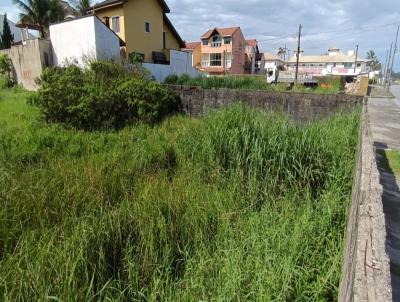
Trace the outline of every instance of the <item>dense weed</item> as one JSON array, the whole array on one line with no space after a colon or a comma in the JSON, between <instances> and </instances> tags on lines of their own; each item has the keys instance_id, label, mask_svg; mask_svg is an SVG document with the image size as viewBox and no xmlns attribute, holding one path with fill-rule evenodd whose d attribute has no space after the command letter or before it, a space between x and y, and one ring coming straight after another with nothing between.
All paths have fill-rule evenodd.
<instances>
[{"instance_id":1,"label":"dense weed","mask_svg":"<svg viewBox=\"0 0 400 302\"><path fill-rule=\"evenodd\" d=\"M339 281L347 207L349 203L360 115L356 112L299 127L289 126L285 117L236 105L195 120L180 116L171 117L157 125L139 125L116 132L86 132L69 130L37 121L38 110L25 104L24 95L1 91L3 100L0 104L0 293L0 300L13 301L56 299L67 301L200 301L243 301L336 300Z\"/></svg>"},{"instance_id":2,"label":"dense weed","mask_svg":"<svg viewBox=\"0 0 400 302\"><path fill-rule=\"evenodd\" d=\"M206 89L215 88L243 89L260 90L275 92L282 92L287 91L309 93L326 93L330 94L339 92L340 88L340 78L332 80L323 79L323 84L315 87L307 87L300 84L292 87L285 83L268 84L265 76L260 75L254 76L249 75L243 76L238 75L218 76L209 76L211 77L201 76L191 77L186 74L179 76L174 74L169 76L165 80L165 84L176 85L181 85L198 86Z\"/></svg>"}]
</instances>

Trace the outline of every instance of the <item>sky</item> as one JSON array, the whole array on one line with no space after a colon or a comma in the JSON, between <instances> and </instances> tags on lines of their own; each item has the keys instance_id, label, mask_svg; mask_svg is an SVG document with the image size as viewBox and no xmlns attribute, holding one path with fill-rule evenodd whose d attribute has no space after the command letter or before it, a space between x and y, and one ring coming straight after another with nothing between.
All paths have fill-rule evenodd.
<instances>
[{"instance_id":1,"label":"sky","mask_svg":"<svg viewBox=\"0 0 400 302\"><path fill-rule=\"evenodd\" d=\"M187 41L199 41L201 35L210 28L240 26L246 39L254 38L259 41L260 51L276 53L278 48L286 45L288 49L292 50L296 49L298 28L302 24L302 37L301 46L305 54L323 54L331 47L338 47L344 52L355 49L358 43L360 56L365 57L368 50L374 50L383 64L391 42L395 40L397 26L400 22L400 7L399 0L290 0L166 0L171 10L169 17L182 38ZM10 19L14 21L18 20L18 9L12 4L12 0L0 0L0 13L7 12ZM400 71L400 43L399 41L394 70Z\"/></svg>"}]
</instances>

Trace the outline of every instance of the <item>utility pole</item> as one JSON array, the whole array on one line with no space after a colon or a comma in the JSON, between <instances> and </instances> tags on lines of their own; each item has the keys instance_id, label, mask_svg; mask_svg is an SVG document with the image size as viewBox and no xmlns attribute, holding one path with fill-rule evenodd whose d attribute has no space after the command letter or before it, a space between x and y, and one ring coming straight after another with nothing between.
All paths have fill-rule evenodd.
<instances>
[{"instance_id":1,"label":"utility pole","mask_svg":"<svg viewBox=\"0 0 400 302\"><path fill-rule=\"evenodd\" d=\"M299 64L300 50L301 36L301 32L302 26L301 24L299 25L298 40L297 54L296 65L295 80L295 84L297 84L298 80L298 72Z\"/></svg>"},{"instance_id":2,"label":"utility pole","mask_svg":"<svg viewBox=\"0 0 400 302\"><path fill-rule=\"evenodd\" d=\"M354 67L354 74L356 74L356 70L358 57L358 52L359 46L357 43L356 48L356 53Z\"/></svg>"},{"instance_id":3,"label":"utility pole","mask_svg":"<svg viewBox=\"0 0 400 302\"><path fill-rule=\"evenodd\" d=\"M383 67L383 70L381 65L381 68L382 84L386 83L385 82L386 76L387 65L388 63L389 49L387 49L386 57L385 59L385 63Z\"/></svg>"},{"instance_id":4,"label":"utility pole","mask_svg":"<svg viewBox=\"0 0 400 302\"><path fill-rule=\"evenodd\" d=\"M389 72L388 83L388 90L389 90L391 83L391 78L394 65L395 57L397 49L397 44L399 31L400 25L399 25L397 29L396 36L395 44L393 52L391 64Z\"/></svg>"},{"instance_id":5,"label":"utility pole","mask_svg":"<svg viewBox=\"0 0 400 302\"><path fill-rule=\"evenodd\" d=\"M389 72L390 64L391 60L392 52L393 43L391 43L390 49L389 53L388 62L386 69L385 86L384 84L385 88L388 82Z\"/></svg>"}]
</instances>

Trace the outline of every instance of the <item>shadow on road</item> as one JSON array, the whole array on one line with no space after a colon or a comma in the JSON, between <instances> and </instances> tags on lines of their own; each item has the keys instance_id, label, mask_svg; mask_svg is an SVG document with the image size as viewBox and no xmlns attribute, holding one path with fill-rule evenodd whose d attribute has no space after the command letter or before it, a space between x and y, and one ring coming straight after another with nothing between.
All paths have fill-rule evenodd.
<instances>
[{"instance_id":1,"label":"shadow on road","mask_svg":"<svg viewBox=\"0 0 400 302\"><path fill-rule=\"evenodd\" d=\"M386 251L390 260L390 265L393 301L396 302L400 302L400 193L396 178L390 166L385 149L387 149L387 144L380 142L375 142L374 144L376 148L376 157L380 178L380 183L383 188L382 200L386 226L386 231L387 235L386 240Z\"/></svg>"}]
</instances>

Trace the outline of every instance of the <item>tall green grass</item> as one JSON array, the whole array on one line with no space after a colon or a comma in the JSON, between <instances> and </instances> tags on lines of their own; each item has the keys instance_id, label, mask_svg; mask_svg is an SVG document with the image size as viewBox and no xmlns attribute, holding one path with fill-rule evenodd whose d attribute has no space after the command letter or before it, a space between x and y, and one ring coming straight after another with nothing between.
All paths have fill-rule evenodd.
<instances>
[{"instance_id":1,"label":"tall green grass","mask_svg":"<svg viewBox=\"0 0 400 302\"><path fill-rule=\"evenodd\" d=\"M242 76L238 75L220 76L212 76L208 77L204 76L199 76L191 77L185 74L180 76L175 75L171 75L166 78L164 83L172 85L181 85L198 86L205 89L216 88L245 89L258 90L262 90L274 92L281 92L288 91L306 93L326 93L330 94L339 92L340 88L340 81L332 81L332 84L324 88L319 86L313 87L307 87L301 84L291 87L286 83L268 84L265 76Z\"/></svg>"},{"instance_id":2,"label":"tall green grass","mask_svg":"<svg viewBox=\"0 0 400 302\"><path fill-rule=\"evenodd\" d=\"M197 119L175 116L154 127L139 125L116 132L86 132L67 130L37 120L38 111L25 103L25 95L0 91L0 300L9 301L212 301L333 301L337 296L347 207L349 203L359 122L358 112L299 127L289 125L285 117L236 105Z\"/></svg>"}]
</instances>

